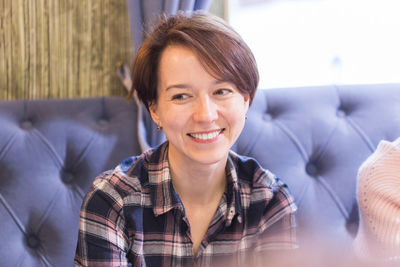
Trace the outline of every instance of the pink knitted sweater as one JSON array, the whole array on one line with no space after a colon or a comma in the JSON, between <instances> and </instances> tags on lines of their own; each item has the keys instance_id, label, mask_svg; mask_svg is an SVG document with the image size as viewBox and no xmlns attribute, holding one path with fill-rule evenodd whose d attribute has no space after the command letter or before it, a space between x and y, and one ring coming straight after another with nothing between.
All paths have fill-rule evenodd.
<instances>
[{"instance_id":1,"label":"pink knitted sweater","mask_svg":"<svg viewBox=\"0 0 400 267\"><path fill-rule=\"evenodd\" d=\"M357 194L359 207L361 213L359 230L354 242L354 247L356 255L364 261L371 261L369 262L400 260L400 138L391 143L386 141L380 141L377 149L362 165L359 170Z\"/></svg>"}]
</instances>

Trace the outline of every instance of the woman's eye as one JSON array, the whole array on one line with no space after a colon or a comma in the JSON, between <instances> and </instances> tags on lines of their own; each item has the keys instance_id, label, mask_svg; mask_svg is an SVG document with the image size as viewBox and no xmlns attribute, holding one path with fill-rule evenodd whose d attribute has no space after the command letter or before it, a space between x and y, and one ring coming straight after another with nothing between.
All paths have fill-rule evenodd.
<instances>
[{"instance_id":1,"label":"woman's eye","mask_svg":"<svg viewBox=\"0 0 400 267\"><path fill-rule=\"evenodd\" d=\"M232 90L226 89L219 89L217 90L216 90L215 94L218 95L226 95L232 92L230 91Z\"/></svg>"},{"instance_id":2,"label":"woman's eye","mask_svg":"<svg viewBox=\"0 0 400 267\"><path fill-rule=\"evenodd\" d=\"M185 94L177 94L172 96L172 100L176 100L180 101L185 100L189 98L189 96Z\"/></svg>"}]
</instances>

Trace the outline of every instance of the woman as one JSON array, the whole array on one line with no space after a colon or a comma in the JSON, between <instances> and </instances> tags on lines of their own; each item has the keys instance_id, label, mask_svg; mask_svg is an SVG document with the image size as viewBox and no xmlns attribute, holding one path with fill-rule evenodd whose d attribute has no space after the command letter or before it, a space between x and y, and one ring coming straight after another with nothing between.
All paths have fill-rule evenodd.
<instances>
[{"instance_id":1,"label":"woman","mask_svg":"<svg viewBox=\"0 0 400 267\"><path fill-rule=\"evenodd\" d=\"M196 14L191 17L180 15L167 18L148 36L139 50L133 65L133 88L149 111L159 130L163 129L168 141L156 148L122 162L117 168L98 177L86 197L82 206L78 246L75 261L77 265L90 266L125 266L131 264L135 266L199 266L256 265L268 251L296 248L294 215L296 207L286 186L271 173L261 168L254 159L239 156L230 150L244 126L247 111L254 95L258 82L258 72L253 55L241 38L221 20L211 15Z\"/></svg>"},{"instance_id":2,"label":"woman","mask_svg":"<svg viewBox=\"0 0 400 267\"><path fill-rule=\"evenodd\" d=\"M354 242L355 252L361 261L381 266L383 263L399 265L400 261L400 137L393 142L381 141L376 150L362 165L358 174L358 201L361 214L360 227Z\"/></svg>"}]
</instances>

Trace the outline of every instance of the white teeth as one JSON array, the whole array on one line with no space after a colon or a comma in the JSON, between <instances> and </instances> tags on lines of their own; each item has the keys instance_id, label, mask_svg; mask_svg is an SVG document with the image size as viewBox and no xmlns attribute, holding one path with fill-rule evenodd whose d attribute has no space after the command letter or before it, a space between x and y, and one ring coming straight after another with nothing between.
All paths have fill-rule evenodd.
<instances>
[{"instance_id":1,"label":"white teeth","mask_svg":"<svg viewBox=\"0 0 400 267\"><path fill-rule=\"evenodd\" d=\"M198 134L194 133L190 134L192 137L202 140L209 140L214 138L218 136L222 130L219 130L211 133L205 134Z\"/></svg>"}]
</instances>

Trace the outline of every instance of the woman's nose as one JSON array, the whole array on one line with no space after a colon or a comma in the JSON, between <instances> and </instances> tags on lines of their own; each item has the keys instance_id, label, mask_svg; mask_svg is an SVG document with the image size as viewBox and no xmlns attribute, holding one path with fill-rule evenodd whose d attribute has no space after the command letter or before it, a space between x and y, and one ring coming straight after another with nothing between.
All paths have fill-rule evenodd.
<instances>
[{"instance_id":1,"label":"woman's nose","mask_svg":"<svg viewBox=\"0 0 400 267\"><path fill-rule=\"evenodd\" d=\"M207 96L203 97L199 97L196 101L193 112L193 118L195 121L202 122L211 122L217 119L218 116L217 111L217 105Z\"/></svg>"}]
</instances>

